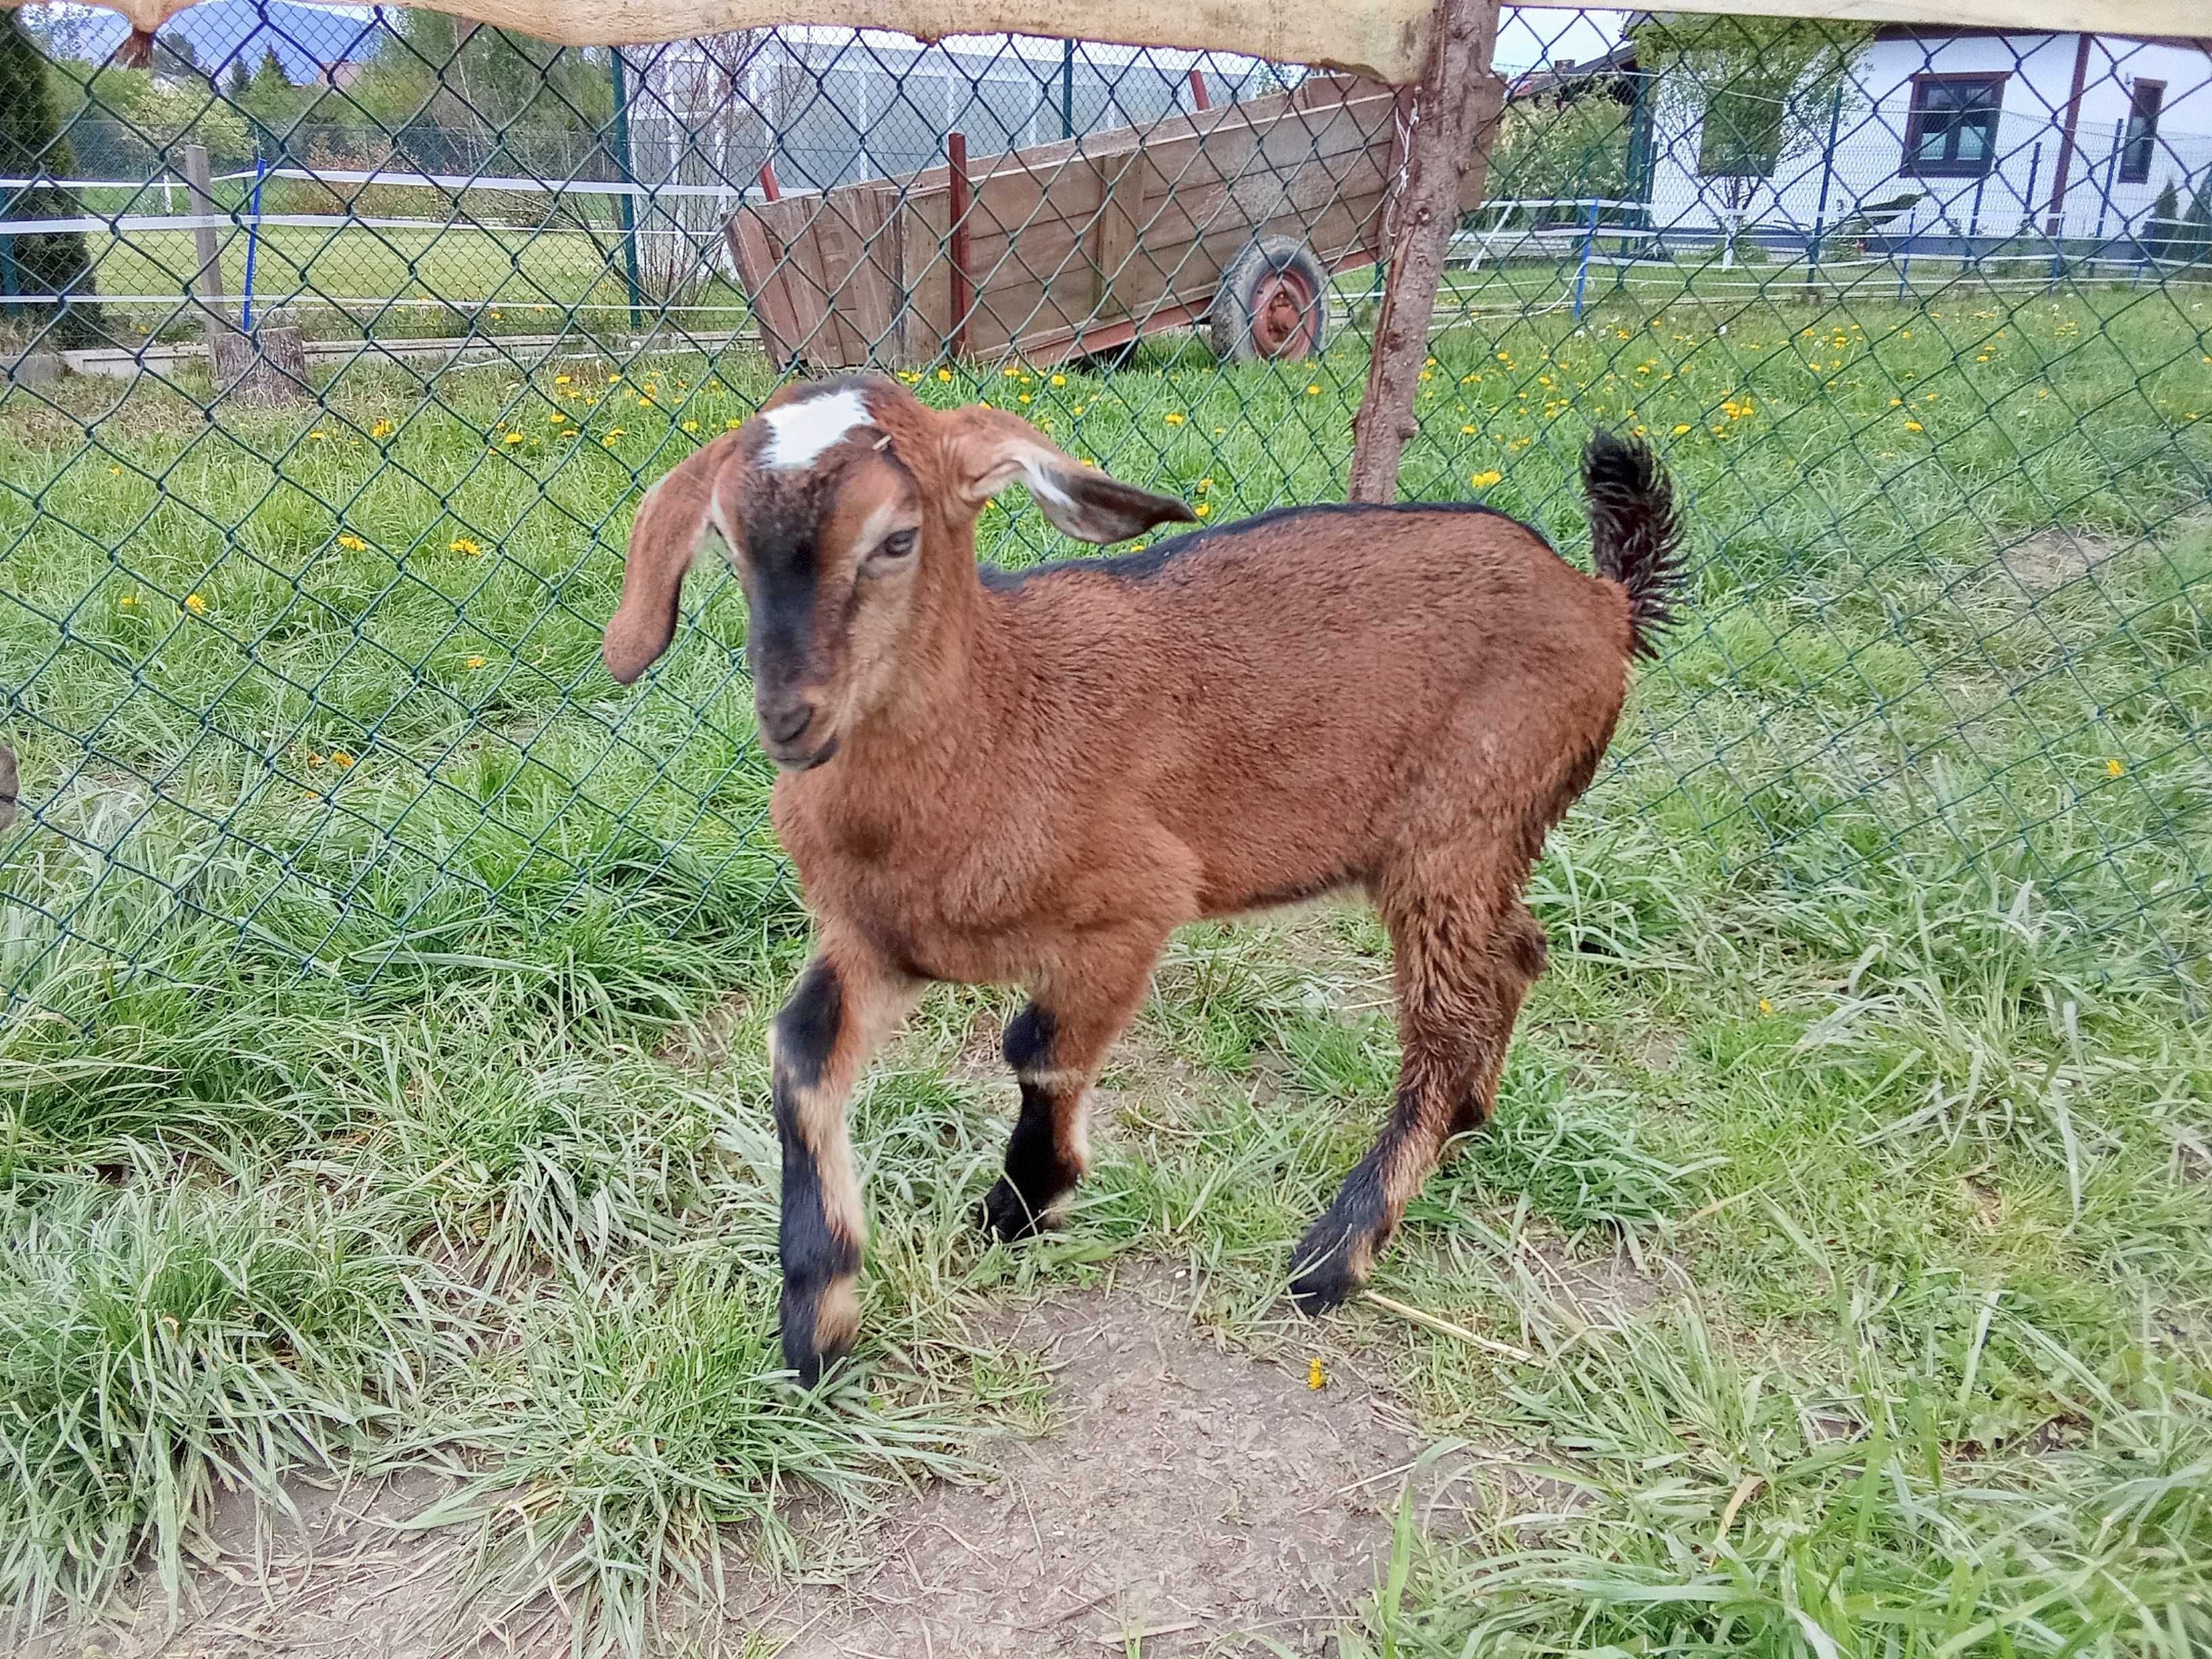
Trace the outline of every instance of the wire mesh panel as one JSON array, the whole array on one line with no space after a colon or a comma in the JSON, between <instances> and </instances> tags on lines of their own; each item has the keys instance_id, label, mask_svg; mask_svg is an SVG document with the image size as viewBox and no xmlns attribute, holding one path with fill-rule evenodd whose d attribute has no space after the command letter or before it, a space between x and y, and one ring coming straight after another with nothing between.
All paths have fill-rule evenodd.
<instances>
[{"instance_id":1,"label":"wire mesh panel","mask_svg":"<svg viewBox=\"0 0 2212 1659\"><path fill-rule=\"evenodd\" d=\"M936 44L850 30L778 29L618 52L559 50L429 13L354 15L185 13L141 70L106 61L122 26L88 12L7 20L0 258L9 382L0 417L0 635L25 813L0 839L0 974L15 1032L81 1028L243 970L355 990L532 954L615 916L675 931L794 925L797 908L766 824L734 583L694 583L695 633L638 693L618 694L596 656L638 489L796 374L866 365L943 404L990 400L1133 482L1182 493L1209 526L1272 506L1340 498L1412 104L1379 84L1253 60L1002 37ZM1850 890L1869 861L1903 860L1924 881L1994 883L2088 977L2133 961L2199 981L2206 960L2207 601L2212 595L2212 61L2193 43L1803 23L1528 10L1508 18L1491 162L1455 236L1403 477L1409 496L1492 501L1575 551L1584 533L1572 466L1593 426L1647 435L1686 493L1700 592L1591 805L1724 863L1737 880ZM986 555L1014 564L1065 550L1018 495L986 514Z\"/></svg>"}]
</instances>

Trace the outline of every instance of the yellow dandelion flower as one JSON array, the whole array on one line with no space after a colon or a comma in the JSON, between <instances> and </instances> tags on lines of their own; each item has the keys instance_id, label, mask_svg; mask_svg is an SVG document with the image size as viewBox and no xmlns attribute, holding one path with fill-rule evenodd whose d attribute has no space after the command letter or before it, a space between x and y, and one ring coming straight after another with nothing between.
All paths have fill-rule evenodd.
<instances>
[{"instance_id":1,"label":"yellow dandelion flower","mask_svg":"<svg viewBox=\"0 0 2212 1659\"><path fill-rule=\"evenodd\" d=\"M365 551L368 545L364 538L351 533L341 533L337 539L339 546L349 551Z\"/></svg>"},{"instance_id":2,"label":"yellow dandelion flower","mask_svg":"<svg viewBox=\"0 0 2212 1659\"><path fill-rule=\"evenodd\" d=\"M1063 374L1055 373L1050 378L1050 384L1055 387L1063 387L1067 384L1066 376Z\"/></svg>"},{"instance_id":3,"label":"yellow dandelion flower","mask_svg":"<svg viewBox=\"0 0 2212 1659\"><path fill-rule=\"evenodd\" d=\"M1677 436L1686 434L1692 430L1692 427L1687 423L1678 423L1672 429L1672 434Z\"/></svg>"},{"instance_id":4,"label":"yellow dandelion flower","mask_svg":"<svg viewBox=\"0 0 2212 1659\"><path fill-rule=\"evenodd\" d=\"M2118 778L2124 775L2125 769L2124 763L2117 758L2108 758L2106 763L2106 769L2109 776Z\"/></svg>"},{"instance_id":5,"label":"yellow dandelion flower","mask_svg":"<svg viewBox=\"0 0 2212 1659\"><path fill-rule=\"evenodd\" d=\"M518 431L508 431L503 436L502 442L509 446L520 444L525 441L524 434Z\"/></svg>"},{"instance_id":6,"label":"yellow dandelion flower","mask_svg":"<svg viewBox=\"0 0 2212 1659\"><path fill-rule=\"evenodd\" d=\"M1904 422L1905 429L1910 432L1919 433L1924 430L1923 424L1917 421L1908 420Z\"/></svg>"},{"instance_id":7,"label":"yellow dandelion flower","mask_svg":"<svg viewBox=\"0 0 2212 1659\"><path fill-rule=\"evenodd\" d=\"M183 608L197 616L204 615L208 609L208 602L203 595L196 591L187 594L182 602Z\"/></svg>"},{"instance_id":8,"label":"yellow dandelion flower","mask_svg":"<svg viewBox=\"0 0 2212 1659\"><path fill-rule=\"evenodd\" d=\"M1195 516L1200 519L1204 519L1210 514L1211 508L1209 504L1200 503L1194 509Z\"/></svg>"},{"instance_id":9,"label":"yellow dandelion flower","mask_svg":"<svg viewBox=\"0 0 2212 1659\"><path fill-rule=\"evenodd\" d=\"M1187 416L1180 411L1169 411L1163 417L1165 423L1173 426L1181 426L1186 422Z\"/></svg>"},{"instance_id":10,"label":"yellow dandelion flower","mask_svg":"<svg viewBox=\"0 0 2212 1659\"><path fill-rule=\"evenodd\" d=\"M566 386L571 384L571 376L566 374L560 374L554 376L554 383L557 386Z\"/></svg>"},{"instance_id":11,"label":"yellow dandelion flower","mask_svg":"<svg viewBox=\"0 0 2212 1659\"><path fill-rule=\"evenodd\" d=\"M1322 1360L1317 1356L1310 1359L1307 1382L1310 1390L1318 1391L1325 1388L1327 1381Z\"/></svg>"},{"instance_id":12,"label":"yellow dandelion flower","mask_svg":"<svg viewBox=\"0 0 2212 1659\"><path fill-rule=\"evenodd\" d=\"M1476 489L1485 489L1502 482L1502 472L1492 468L1474 474L1470 477L1470 484Z\"/></svg>"},{"instance_id":13,"label":"yellow dandelion flower","mask_svg":"<svg viewBox=\"0 0 2212 1659\"><path fill-rule=\"evenodd\" d=\"M937 371L937 377L940 383L950 383L954 378L951 370L947 368L940 367Z\"/></svg>"},{"instance_id":14,"label":"yellow dandelion flower","mask_svg":"<svg viewBox=\"0 0 2212 1659\"><path fill-rule=\"evenodd\" d=\"M696 433L699 428L699 422L695 419L688 419L682 422L682 429L688 433Z\"/></svg>"},{"instance_id":15,"label":"yellow dandelion flower","mask_svg":"<svg viewBox=\"0 0 2212 1659\"><path fill-rule=\"evenodd\" d=\"M331 763L341 768L349 768L356 764L356 757L349 752L343 750L334 750L328 757Z\"/></svg>"},{"instance_id":16,"label":"yellow dandelion flower","mask_svg":"<svg viewBox=\"0 0 2212 1659\"><path fill-rule=\"evenodd\" d=\"M1305 388L1305 395L1311 396L1319 396L1322 389L1317 384L1310 384Z\"/></svg>"},{"instance_id":17,"label":"yellow dandelion flower","mask_svg":"<svg viewBox=\"0 0 2212 1659\"><path fill-rule=\"evenodd\" d=\"M124 595L118 600L118 605L123 607L129 608L135 607L138 602L136 595Z\"/></svg>"},{"instance_id":18,"label":"yellow dandelion flower","mask_svg":"<svg viewBox=\"0 0 2212 1659\"><path fill-rule=\"evenodd\" d=\"M1770 999L1761 998L1758 1003L1758 1010L1761 1015L1771 1015L1773 1012L1773 1005Z\"/></svg>"},{"instance_id":19,"label":"yellow dandelion flower","mask_svg":"<svg viewBox=\"0 0 2212 1659\"><path fill-rule=\"evenodd\" d=\"M456 537L449 542L449 550L469 556L479 556L483 550L480 544L468 537Z\"/></svg>"},{"instance_id":20,"label":"yellow dandelion flower","mask_svg":"<svg viewBox=\"0 0 2212 1659\"><path fill-rule=\"evenodd\" d=\"M465 666L471 670L483 669L486 665L486 659L479 655L472 655L465 659Z\"/></svg>"}]
</instances>

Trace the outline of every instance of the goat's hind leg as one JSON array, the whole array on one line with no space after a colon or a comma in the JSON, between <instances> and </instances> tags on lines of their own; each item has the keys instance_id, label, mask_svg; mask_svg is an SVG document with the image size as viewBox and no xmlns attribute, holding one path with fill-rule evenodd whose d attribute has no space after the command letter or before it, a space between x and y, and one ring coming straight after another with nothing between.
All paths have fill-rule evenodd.
<instances>
[{"instance_id":1,"label":"goat's hind leg","mask_svg":"<svg viewBox=\"0 0 2212 1659\"><path fill-rule=\"evenodd\" d=\"M809 965L770 1028L771 1087L782 1158L780 1254L782 1271L781 1339L786 1363L805 1386L813 1386L827 1366L849 1352L858 1331L857 1278L866 1233L863 1206L852 1156L846 1114L847 1099L871 1053L912 1006L916 988L912 979L866 954L823 949Z\"/></svg>"},{"instance_id":2,"label":"goat's hind leg","mask_svg":"<svg viewBox=\"0 0 2212 1659\"><path fill-rule=\"evenodd\" d=\"M1061 975L1037 986L1033 1000L1008 1024L1002 1049L1019 1083L1022 1105L1006 1152L1004 1173L984 1199L980 1221L986 1232L1006 1241L1028 1237L1048 1225L1088 1167L1088 1099L1106 1054L1140 1006L1161 939L1150 935L1088 950L1080 975Z\"/></svg>"},{"instance_id":3,"label":"goat's hind leg","mask_svg":"<svg viewBox=\"0 0 2212 1659\"><path fill-rule=\"evenodd\" d=\"M1377 898L1392 933L1401 1057L1395 1103L1381 1136L1292 1253L1291 1291L1301 1311L1316 1314L1344 1301L1364 1280L1453 1134L1477 1127L1490 1115L1510 1034L1526 991L1543 970L1543 933L1508 886L1492 874L1488 884L1456 890L1448 880L1413 886L1393 879L1378 884Z\"/></svg>"}]
</instances>

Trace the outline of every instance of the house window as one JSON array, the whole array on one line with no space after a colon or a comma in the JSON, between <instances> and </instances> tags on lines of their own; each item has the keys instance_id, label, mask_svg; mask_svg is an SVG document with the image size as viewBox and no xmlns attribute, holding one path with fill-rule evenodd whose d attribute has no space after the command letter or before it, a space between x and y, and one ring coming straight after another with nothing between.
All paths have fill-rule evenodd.
<instances>
[{"instance_id":1,"label":"house window","mask_svg":"<svg viewBox=\"0 0 2212 1659\"><path fill-rule=\"evenodd\" d=\"M2163 82L2138 79L2134 82L2118 177L2121 183L2147 183L2157 141L2159 119L2165 88Z\"/></svg>"},{"instance_id":2,"label":"house window","mask_svg":"<svg viewBox=\"0 0 2212 1659\"><path fill-rule=\"evenodd\" d=\"M1992 164L2004 75L1928 76L1916 77L1905 144L1904 173L1925 176L1975 176L1986 173Z\"/></svg>"},{"instance_id":3,"label":"house window","mask_svg":"<svg viewBox=\"0 0 2212 1659\"><path fill-rule=\"evenodd\" d=\"M1732 88L1715 90L1707 104L1700 136L1698 170L1705 177L1767 177L1772 174L1779 157L1784 107L1779 99Z\"/></svg>"}]
</instances>

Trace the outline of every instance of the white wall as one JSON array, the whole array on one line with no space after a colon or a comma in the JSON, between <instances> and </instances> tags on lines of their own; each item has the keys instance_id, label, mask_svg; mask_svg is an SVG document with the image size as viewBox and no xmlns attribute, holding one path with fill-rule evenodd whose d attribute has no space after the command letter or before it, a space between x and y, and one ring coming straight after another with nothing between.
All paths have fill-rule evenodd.
<instances>
[{"instance_id":1,"label":"white wall","mask_svg":"<svg viewBox=\"0 0 2212 1659\"><path fill-rule=\"evenodd\" d=\"M2071 34L2021 33L1876 40L1854 65L1832 161L1826 156L1825 130L1781 158L1770 179L1737 180L1702 177L1697 169L1703 122L1697 99L1662 88L1657 101L1652 201L1654 226L1698 234L1718 229L1727 216L1732 183L1746 223L1809 233L1819 216L1825 177L1828 225L1849 215L1856 203L1881 201L1917 190L1923 198L1893 230L2000 237L2045 223L2080 37ZM2116 235L2142 226L2164 182L2172 178L2184 190L2212 170L2212 55L2200 48L2096 37L2092 42L2062 228L2066 236ZM2005 72L1994 166L1981 178L1923 178L1901 172L1914 76ZM2148 181L2118 183L2114 132L2129 111L2132 84L2137 76L2166 82L2165 101Z\"/></svg>"}]
</instances>

